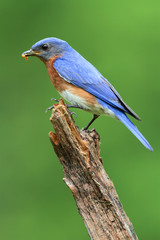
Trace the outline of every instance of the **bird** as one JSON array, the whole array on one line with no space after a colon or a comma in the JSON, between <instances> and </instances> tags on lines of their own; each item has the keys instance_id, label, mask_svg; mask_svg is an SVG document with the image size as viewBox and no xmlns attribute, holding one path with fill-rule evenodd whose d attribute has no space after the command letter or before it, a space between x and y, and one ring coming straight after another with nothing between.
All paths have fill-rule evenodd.
<instances>
[{"instance_id":1,"label":"bird","mask_svg":"<svg viewBox=\"0 0 160 240\"><path fill-rule=\"evenodd\" d=\"M88 61L74 49L65 41L54 37L50 37L41 40L37 42L28 50L22 53L22 57L23 57L27 60L31 56L35 56L39 58L46 66L50 80L53 85L62 97L66 100L72 104L67 107L73 107L82 109L89 112L93 114L93 117L89 124L83 129L87 130L94 121L101 115L107 115L122 122L137 138L145 147L151 151L153 151L153 149L149 143L134 124L131 121L128 116L129 115L136 119L140 121L140 117L124 102L122 98L116 90L106 78Z\"/></svg>"}]
</instances>

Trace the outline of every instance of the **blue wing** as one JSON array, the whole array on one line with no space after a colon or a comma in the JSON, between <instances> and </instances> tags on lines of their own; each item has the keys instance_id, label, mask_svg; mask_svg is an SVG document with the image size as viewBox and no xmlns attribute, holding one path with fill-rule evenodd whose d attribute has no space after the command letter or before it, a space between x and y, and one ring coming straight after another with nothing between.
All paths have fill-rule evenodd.
<instances>
[{"instance_id":1,"label":"blue wing","mask_svg":"<svg viewBox=\"0 0 160 240\"><path fill-rule=\"evenodd\" d=\"M126 114L119 110L111 106L110 106L102 101L100 100L97 101L105 108L109 108L112 112L114 112L118 119L133 133L145 147L151 151L153 151L153 149L149 143L145 138L140 132L137 128L130 120L126 115Z\"/></svg>"},{"instance_id":2,"label":"blue wing","mask_svg":"<svg viewBox=\"0 0 160 240\"><path fill-rule=\"evenodd\" d=\"M54 68L57 70L58 74L68 82L72 83L72 84L85 90L93 95L99 99L114 107L123 111L133 116L134 117L138 120L140 120L139 116L123 101L121 97L111 84L109 83L107 79L104 78L96 68L75 51L71 56L66 56L65 54L60 58L56 60L54 64Z\"/></svg>"},{"instance_id":3,"label":"blue wing","mask_svg":"<svg viewBox=\"0 0 160 240\"><path fill-rule=\"evenodd\" d=\"M118 93L114 88L100 73L95 67L86 60L78 53L72 49L72 52L66 55L64 54L62 57L57 59L54 63L54 67L57 71L60 76L68 82L87 91L96 97L98 102L105 108L110 109L125 126L136 136L145 147L152 151L154 151L148 142L140 132L134 125L126 115L125 112L128 113L137 119L140 120L138 116L133 112L133 110L126 105Z\"/></svg>"}]
</instances>

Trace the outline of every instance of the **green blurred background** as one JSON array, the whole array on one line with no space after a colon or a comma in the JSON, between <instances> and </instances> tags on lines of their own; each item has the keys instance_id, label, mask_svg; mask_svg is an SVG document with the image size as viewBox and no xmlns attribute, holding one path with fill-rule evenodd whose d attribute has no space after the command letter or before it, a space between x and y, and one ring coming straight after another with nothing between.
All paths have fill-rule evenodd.
<instances>
[{"instance_id":1,"label":"green blurred background","mask_svg":"<svg viewBox=\"0 0 160 240\"><path fill-rule=\"evenodd\" d=\"M103 159L104 166L115 185L125 210L133 224L139 239L156 240L160 239L160 141L159 137L160 127L160 110L159 106L160 88L160 1L136 1L85 0L77 1L70 0L22 1L1 0L0 6L1 38L1 78L0 83L1 111L0 124L1 128L0 173L0 239L7 240L25 240L58 239L62 240L81 239L89 239L88 235L77 209L70 191L62 180L63 176L62 168L53 150L48 137L48 132L53 129L49 120L51 112L45 113L45 109L52 105L51 97L59 98L58 94L50 82L45 66L36 58L31 59L27 62L21 58L21 53L31 47L35 42L46 37L54 36L65 40L93 64L115 87L127 103L142 118L143 122L134 122L154 148L153 154L144 148L138 140L119 122L107 117L101 117L93 124L101 136L101 155ZM82 129L91 118L91 114L76 110L77 114L76 123Z\"/></svg>"}]
</instances>

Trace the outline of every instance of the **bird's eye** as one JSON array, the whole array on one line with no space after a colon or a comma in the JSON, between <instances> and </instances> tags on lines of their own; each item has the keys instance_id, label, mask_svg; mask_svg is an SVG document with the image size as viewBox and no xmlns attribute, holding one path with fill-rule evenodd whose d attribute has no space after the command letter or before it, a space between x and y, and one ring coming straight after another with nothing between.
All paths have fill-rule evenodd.
<instances>
[{"instance_id":1,"label":"bird's eye","mask_svg":"<svg viewBox=\"0 0 160 240\"><path fill-rule=\"evenodd\" d=\"M41 46L43 50L47 50L48 49L48 45L46 44L44 44Z\"/></svg>"}]
</instances>

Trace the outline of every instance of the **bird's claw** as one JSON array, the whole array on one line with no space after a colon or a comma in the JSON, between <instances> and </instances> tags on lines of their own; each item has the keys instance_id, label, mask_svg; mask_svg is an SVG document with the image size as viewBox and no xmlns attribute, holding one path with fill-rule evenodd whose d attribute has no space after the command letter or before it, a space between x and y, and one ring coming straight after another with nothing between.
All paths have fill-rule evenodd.
<instances>
[{"instance_id":1,"label":"bird's claw","mask_svg":"<svg viewBox=\"0 0 160 240\"><path fill-rule=\"evenodd\" d=\"M84 127L83 129L82 127L82 131L88 130L88 127Z\"/></svg>"},{"instance_id":2,"label":"bird's claw","mask_svg":"<svg viewBox=\"0 0 160 240\"><path fill-rule=\"evenodd\" d=\"M58 101L61 101L55 98L51 98L52 101L60 102Z\"/></svg>"},{"instance_id":3,"label":"bird's claw","mask_svg":"<svg viewBox=\"0 0 160 240\"><path fill-rule=\"evenodd\" d=\"M76 113L69 110L70 107L76 107L73 105L66 104L66 106L68 110L68 112L72 115L70 116L75 115L77 118L77 114ZM48 112L46 111L51 110L55 107L53 106L49 107L48 107L45 112ZM61 101L55 98L51 98L52 101L58 102Z\"/></svg>"},{"instance_id":4,"label":"bird's claw","mask_svg":"<svg viewBox=\"0 0 160 240\"><path fill-rule=\"evenodd\" d=\"M53 109L55 107L53 106L49 107L45 110L46 114L48 111Z\"/></svg>"},{"instance_id":5,"label":"bird's claw","mask_svg":"<svg viewBox=\"0 0 160 240\"><path fill-rule=\"evenodd\" d=\"M77 118L77 114L76 113L71 111L68 109L68 112L72 115L70 116L75 115Z\"/></svg>"},{"instance_id":6,"label":"bird's claw","mask_svg":"<svg viewBox=\"0 0 160 240\"><path fill-rule=\"evenodd\" d=\"M49 111L47 110L51 110L55 107L53 106L49 107L44 111L47 112ZM55 98L51 98L52 102L53 101L59 102L59 100Z\"/></svg>"}]
</instances>

